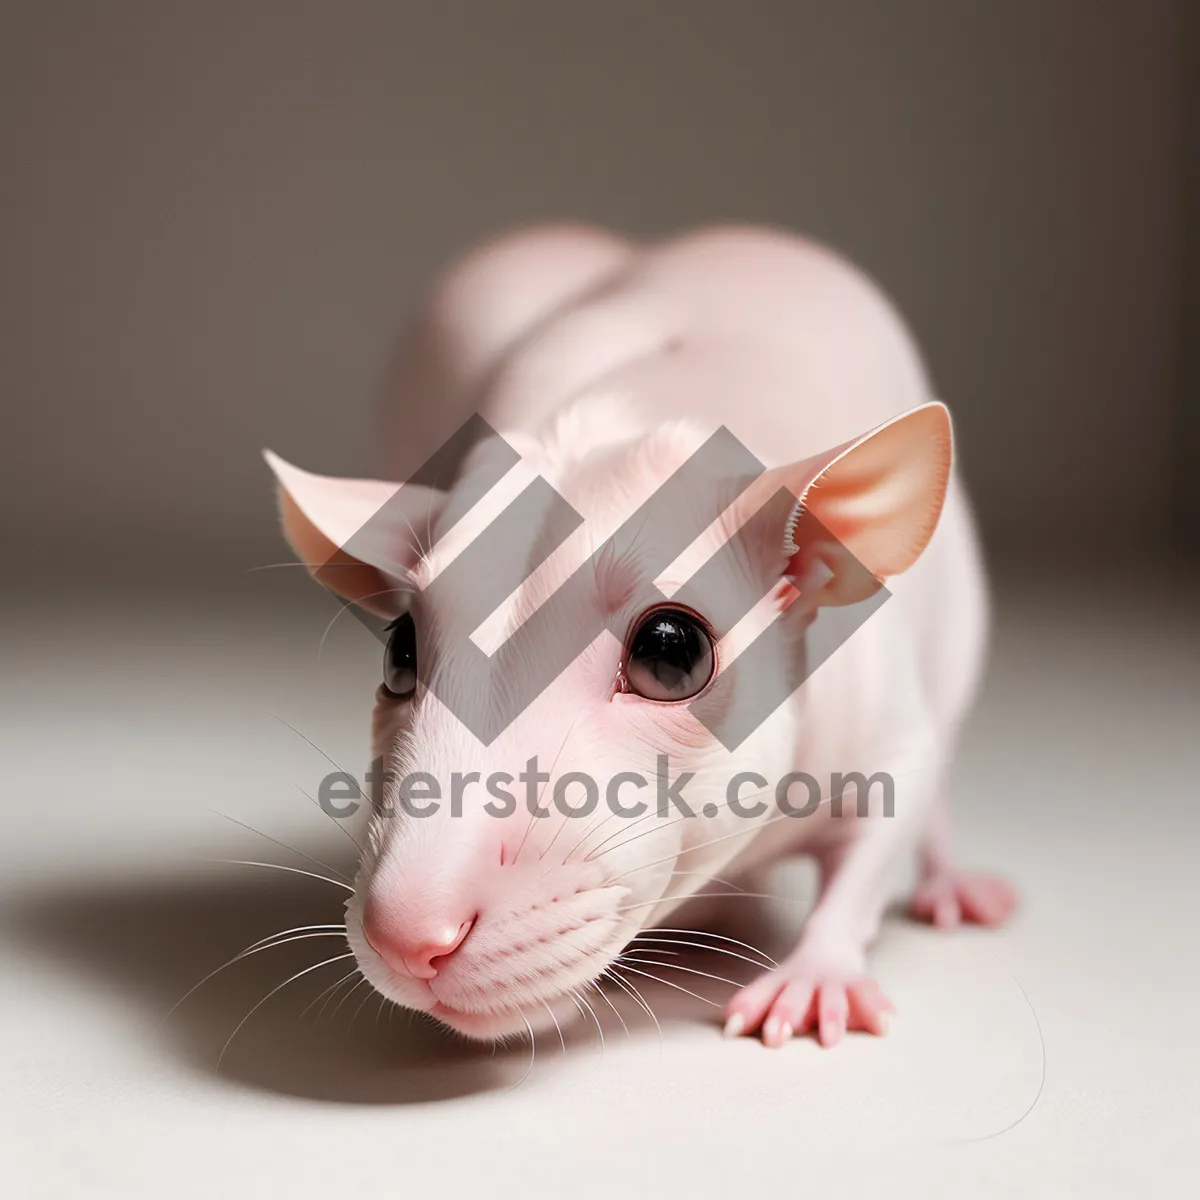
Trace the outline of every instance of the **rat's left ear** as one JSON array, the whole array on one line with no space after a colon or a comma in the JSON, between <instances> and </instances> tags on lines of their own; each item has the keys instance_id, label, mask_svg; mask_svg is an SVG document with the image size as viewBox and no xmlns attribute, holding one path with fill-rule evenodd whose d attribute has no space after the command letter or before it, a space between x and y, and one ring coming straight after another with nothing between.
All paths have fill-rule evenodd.
<instances>
[{"instance_id":1,"label":"rat's left ear","mask_svg":"<svg viewBox=\"0 0 1200 1200\"><path fill-rule=\"evenodd\" d=\"M953 449L950 416L943 404L932 402L906 412L858 438L811 459L765 472L753 489L762 497L785 487L798 501L778 538L781 568L811 604L836 605L855 603L873 593L883 580L907 570L925 549L938 523L950 475Z\"/></svg>"},{"instance_id":2,"label":"rat's left ear","mask_svg":"<svg viewBox=\"0 0 1200 1200\"><path fill-rule=\"evenodd\" d=\"M380 616L390 619L402 611L403 594L409 590L405 581L421 556L415 528L426 528L439 512L445 494L433 488L392 482L324 477L304 471L265 449L264 456L278 481L278 501L285 537L313 576L339 595Z\"/></svg>"}]
</instances>

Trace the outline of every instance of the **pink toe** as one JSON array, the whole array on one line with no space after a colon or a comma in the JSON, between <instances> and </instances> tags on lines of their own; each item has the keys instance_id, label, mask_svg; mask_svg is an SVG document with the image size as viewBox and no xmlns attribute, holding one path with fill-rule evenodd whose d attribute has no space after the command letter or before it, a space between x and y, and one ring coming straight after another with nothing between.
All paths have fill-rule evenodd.
<instances>
[{"instance_id":1,"label":"pink toe","mask_svg":"<svg viewBox=\"0 0 1200 1200\"><path fill-rule=\"evenodd\" d=\"M847 1025L849 1007L845 989L839 985L828 985L821 988L818 1003L818 1030L820 1043L826 1047L832 1047L840 1041Z\"/></svg>"},{"instance_id":2,"label":"pink toe","mask_svg":"<svg viewBox=\"0 0 1200 1200\"><path fill-rule=\"evenodd\" d=\"M779 989L779 982L771 976L766 976L741 989L730 999L725 1008L726 1028L730 1030L730 1036L734 1036L734 1028L737 1034L752 1034L759 1029L771 1008ZM731 1030L730 1022L735 1022ZM741 1018L740 1024L735 1020Z\"/></svg>"},{"instance_id":3,"label":"pink toe","mask_svg":"<svg viewBox=\"0 0 1200 1200\"><path fill-rule=\"evenodd\" d=\"M894 1011L894 1006L873 980L861 980L849 986L850 1016L854 1027L879 1036L885 1035L888 1030L888 1014Z\"/></svg>"},{"instance_id":4,"label":"pink toe","mask_svg":"<svg viewBox=\"0 0 1200 1200\"><path fill-rule=\"evenodd\" d=\"M1012 888L1002 880L991 877L979 876L964 879L960 886L961 902L967 918L979 924L994 925L1003 922L1015 908L1016 896Z\"/></svg>"},{"instance_id":5,"label":"pink toe","mask_svg":"<svg viewBox=\"0 0 1200 1200\"><path fill-rule=\"evenodd\" d=\"M794 1031L803 1031L807 1028L815 990L815 985L805 982L795 982L787 985L782 992L776 1002L773 1010L792 1026Z\"/></svg>"},{"instance_id":6,"label":"pink toe","mask_svg":"<svg viewBox=\"0 0 1200 1200\"><path fill-rule=\"evenodd\" d=\"M763 1027L762 1042L767 1046L773 1048L781 1047L792 1037L793 1027L791 1023L777 1015L774 1009L772 1015L768 1017Z\"/></svg>"},{"instance_id":7,"label":"pink toe","mask_svg":"<svg viewBox=\"0 0 1200 1200\"><path fill-rule=\"evenodd\" d=\"M953 894L949 894L939 897L933 904L933 923L937 928L948 929L956 927L960 920L960 908L957 900Z\"/></svg>"}]
</instances>

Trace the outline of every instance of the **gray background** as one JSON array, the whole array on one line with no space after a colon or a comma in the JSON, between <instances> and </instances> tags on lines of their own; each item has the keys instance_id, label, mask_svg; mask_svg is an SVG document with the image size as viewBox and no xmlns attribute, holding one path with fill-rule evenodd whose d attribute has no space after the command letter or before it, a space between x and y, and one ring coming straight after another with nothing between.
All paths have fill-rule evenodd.
<instances>
[{"instance_id":1,"label":"gray background","mask_svg":"<svg viewBox=\"0 0 1200 1200\"><path fill-rule=\"evenodd\" d=\"M282 557L260 445L328 474L370 471L373 418L391 345L430 271L483 235L539 217L582 217L649 235L713 219L755 219L798 228L840 247L883 281L915 328L941 393L956 409L964 461L994 553L1066 556L1159 548L1180 531L1197 488L1181 454L1185 418L1195 410L1184 338L1185 144L1181 5L1167 0L1080 0L638 4L12 3L0 7L0 302L4 428L0 520L27 573L63 568L144 576L235 567Z\"/></svg>"}]
</instances>

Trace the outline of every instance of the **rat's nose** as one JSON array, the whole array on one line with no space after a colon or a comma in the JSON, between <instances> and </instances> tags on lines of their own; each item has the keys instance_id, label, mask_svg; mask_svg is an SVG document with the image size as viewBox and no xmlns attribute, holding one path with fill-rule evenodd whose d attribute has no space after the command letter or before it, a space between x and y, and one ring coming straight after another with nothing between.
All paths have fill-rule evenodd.
<instances>
[{"instance_id":1,"label":"rat's nose","mask_svg":"<svg viewBox=\"0 0 1200 1200\"><path fill-rule=\"evenodd\" d=\"M400 974L427 981L437 975L441 960L454 953L465 940L475 921L474 916L455 927L451 924L423 928L416 923L403 927L393 921L379 905L368 904L363 921L363 932L367 941L386 963Z\"/></svg>"}]
</instances>

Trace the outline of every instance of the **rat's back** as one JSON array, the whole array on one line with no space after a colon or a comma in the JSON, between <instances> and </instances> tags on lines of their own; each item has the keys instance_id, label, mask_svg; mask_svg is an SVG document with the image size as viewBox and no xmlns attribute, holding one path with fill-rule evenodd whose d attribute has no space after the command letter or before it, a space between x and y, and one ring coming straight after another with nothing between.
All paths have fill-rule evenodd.
<instances>
[{"instance_id":1,"label":"rat's back","mask_svg":"<svg viewBox=\"0 0 1200 1200\"><path fill-rule=\"evenodd\" d=\"M462 383L485 415L501 428L530 430L589 389L615 390L651 358L677 362L678 383L637 396L664 416L712 417L730 428L757 453L775 461L843 441L929 398L929 389L915 348L893 307L869 279L825 247L785 233L742 227L705 229L667 242L637 246L595 231L553 228L505 237L468 257L445 278L432 303L444 341L471 379ZM701 374L708 385L698 389L692 375Z\"/></svg>"}]
</instances>

